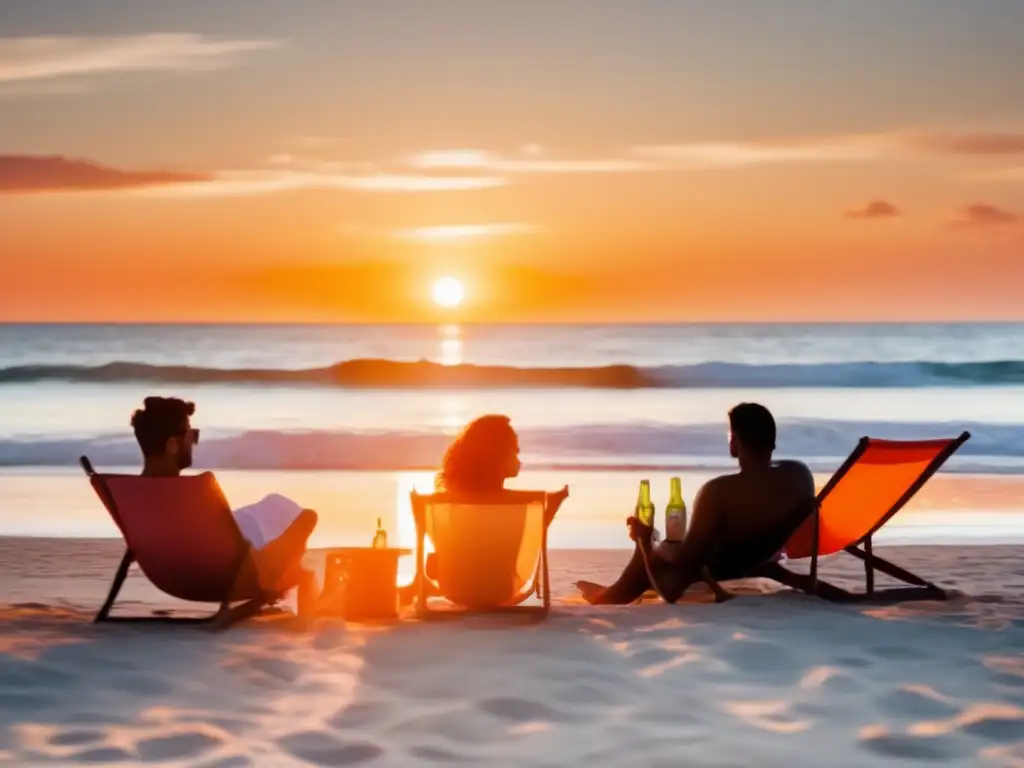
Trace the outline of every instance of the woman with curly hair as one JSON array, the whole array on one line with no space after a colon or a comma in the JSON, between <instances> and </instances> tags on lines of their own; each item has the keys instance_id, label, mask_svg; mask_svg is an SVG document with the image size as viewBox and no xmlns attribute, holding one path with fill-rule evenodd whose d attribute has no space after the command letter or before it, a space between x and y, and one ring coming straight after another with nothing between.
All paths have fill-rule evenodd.
<instances>
[{"instance_id":1,"label":"woman with curly hair","mask_svg":"<svg viewBox=\"0 0 1024 768\"><path fill-rule=\"evenodd\" d=\"M444 455L441 468L435 479L435 491L467 494L499 492L503 490L505 481L518 476L520 468L518 437L507 416L488 413L475 419L465 427L449 446ZM410 603L419 590L415 580L411 585L399 589L402 604ZM428 579L432 581L436 576L435 556L431 553L426 557L425 570ZM430 594L437 594L431 583L429 587Z\"/></svg>"},{"instance_id":2,"label":"woman with curly hair","mask_svg":"<svg viewBox=\"0 0 1024 768\"><path fill-rule=\"evenodd\" d=\"M477 418L468 424L447 449L435 483L438 491L461 493L488 492L503 490L505 480L518 476L520 468L518 437L507 416L489 414Z\"/></svg>"}]
</instances>

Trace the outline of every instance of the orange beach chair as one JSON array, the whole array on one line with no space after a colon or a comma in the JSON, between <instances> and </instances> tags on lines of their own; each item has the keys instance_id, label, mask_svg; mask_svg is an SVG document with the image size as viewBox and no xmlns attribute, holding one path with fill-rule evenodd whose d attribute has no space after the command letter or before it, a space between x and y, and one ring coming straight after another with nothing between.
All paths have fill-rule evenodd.
<instances>
[{"instance_id":1,"label":"orange beach chair","mask_svg":"<svg viewBox=\"0 0 1024 768\"><path fill-rule=\"evenodd\" d=\"M82 456L80 462L94 490L119 528L127 547L106 600L95 617L95 621L146 621L211 622L218 627L226 627L235 621L254 615L281 599L285 592L297 585L302 575L301 563L297 560L276 584L266 585L253 559L251 544L245 540L234 519L229 505L213 474L209 472L174 478L161 478L96 473L88 457ZM180 600L218 604L215 614L200 618L187 618L164 615L134 616L110 616L111 609L133 563L137 563L146 577L163 592Z\"/></svg>"},{"instance_id":2,"label":"orange beach chair","mask_svg":"<svg viewBox=\"0 0 1024 768\"><path fill-rule=\"evenodd\" d=\"M423 619L460 613L525 612L541 618L548 614L551 602L547 546L548 527L568 492L566 488L557 493L526 491L505 491L489 494L411 493L411 504L417 531L416 578L418 583L417 612ZM431 610L428 591L431 579L426 574L424 545L428 536L435 548L433 582L454 610ZM524 604L534 594L540 601L539 605Z\"/></svg>"},{"instance_id":3,"label":"orange beach chair","mask_svg":"<svg viewBox=\"0 0 1024 768\"><path fill-rule=\"evenodd\" d=\"M786 554L789 560L810 559L810 591L818 592L818 570L820 557L845 551L863 561L865 570L865 592L854 594L827 584L829 591L842 592L847 599L883 598L890 599L945 599L945 593L940 587L874 554L873 537L924 485L958 448L971 437L967 431L955 438L912 441L885 440L863 437L854 450L818 494L816 508L788 540ZM788 583L802 584L799 576L774 563L766 566L757 574ZM875 589L875 571L903 582L911 586L879 590Z\"/></svg>"}]
</instances>

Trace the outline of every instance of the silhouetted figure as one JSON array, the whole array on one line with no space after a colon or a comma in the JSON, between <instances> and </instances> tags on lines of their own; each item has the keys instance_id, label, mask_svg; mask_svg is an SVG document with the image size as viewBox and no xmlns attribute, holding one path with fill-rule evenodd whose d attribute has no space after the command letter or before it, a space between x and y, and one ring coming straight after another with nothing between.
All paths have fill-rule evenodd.
<instances>
[{"instance_id":1,"label":"silhouetted figure","mask_svg":"<svg viewBox=\"0 0 1024 768\"><path fill-rule=\"evenodd\" d=\"M619 579L608 587L584 581L576 582L586 601L595 604L626 604L637 600L649 589L656 587L664 598L674 603L694 581L707 580L720 600L728 597L714 581L740 578L756 564L750 562L752 551L756 551L757 542L776 538L781 527L793 519L795 510L815 501L815 487L812 472L801 461L772 461L776 438L776 424L768 409L756 403L739 403L729 413L729 448L731 456L738 460L739 472L714 478L699 489L692 506L690 521L683 542L652 543L653 529L632 516L626 521L636 545L633 555ZM763 560L771 560L773 553L764 552Z\"/></svg>"},{"instance_id":2,"label":"silhouetted figure","mask_svg":"<svg viewBox=\"0 0 1024 768\"><path fill-rule=\"evenodd\" d=\"M503 490L505 481L518 476L521 467L518 437L507 416L490 414L479 417L468 424L449 446L442 461L442 467L436 477L435 485L437 490L456 493L483 493Z\"/></svg>"},{"instance_id":3,"label":"silhouetted figure","mask_svg":"<svg viewBox=\"0 0 1024 768\"><path fill-rule=\"evenodd\" d=\"M305 552L308 539L317 524L317 514L278 494L272 494L251 505L234 510L233 515L243 535L253 546L253 556L263 573L272 583ZM191 418L195 411L195 404L181 399L152 396L144 399L144 407L133 412L131 424L144 457L143 477L177 477L192 464L193 447L199 441L199 430L192 427ZM308 573L306 583L300 584L300 590L316 589L313 574Z\"/></svg>"},{"instance_id":4,"label":"silhouetted figure","mask_svg":"<svg viewBox=\"0 0 1024 768\"><path fill-rule=\"evenodd\" d=\"M506 415L488 414L476 418L467 425L448 447L442 461L442 466L435 479L435 491L461 494L482 494L500 492L507 480L517 477L521 467L518 435ZM403 603L409 603L417 593L418 587L415 581L400 590L400 598ZM425 563L426 576L431 579L436 577L434 554L428 554ZM436 594L431 584L430 594Z\"/></svg>"}]
</instances>

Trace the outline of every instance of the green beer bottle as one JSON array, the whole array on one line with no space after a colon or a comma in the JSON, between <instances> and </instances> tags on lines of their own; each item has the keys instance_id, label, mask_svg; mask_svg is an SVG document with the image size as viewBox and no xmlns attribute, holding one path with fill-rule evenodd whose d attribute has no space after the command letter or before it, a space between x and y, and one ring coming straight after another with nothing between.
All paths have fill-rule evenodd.
<instances>
[{"instance_id":1,"label":"green beer bottle","mask_svg":"<svg viewBox=\"0 0 1024 768\"><path fill-rule=\"evenodd\" d=\"M377 517L377 529L374 536L372 544L373 548L387 548L387 534L382 525L382 519Z\"/></svg>"},{"instance_id":2,"label":"green beer bottle","mask_svg":"<svg viewBox=\"0 0 1024 768\"><path fill-rule=\"evenodd\" d=\"M639 493L636 505L635 515L645 525L653 527L654 522L655 510L651 497L650 481L646 479L640 481Z\"/></svg>"},{"instance_id":3,"label":"green beer bottle","mask_svg":"<svg viewBox=\"0 0 1024 768\"><path fill-rule=\"evenodd\" d=\"M671 477L670 482L670 494L665 510L665 521L666 540L673 541L680 541L684 538L687 524L687 508L681 492L681 481L679 477Z\"/></svg>"}]
</instances>

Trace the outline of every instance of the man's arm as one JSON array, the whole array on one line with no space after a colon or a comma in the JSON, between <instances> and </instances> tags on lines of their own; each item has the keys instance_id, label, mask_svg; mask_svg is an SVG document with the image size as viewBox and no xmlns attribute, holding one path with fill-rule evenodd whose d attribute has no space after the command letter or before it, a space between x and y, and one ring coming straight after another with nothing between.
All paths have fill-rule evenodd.
<instances>
[{"instance_id":1,"label":"man's arm","mask_svg":"<svg viewBox=\"0 0 1024 768\"><path fill-rule=\"evenodd\" d=\"M675 603L695 581L705 579L719 600L727 599L728 595L714 580L707 568L718 542L718 513L716 499L718 495L714 479L700 488L695 498L690 520L679 555L670 562L654 556L649 540L637 542L642 548L649 579L663 599L669 603Z\"/></svg>"}]
</instances>

